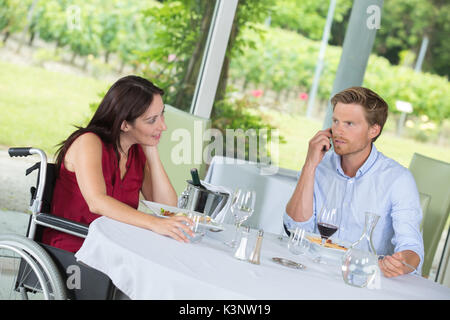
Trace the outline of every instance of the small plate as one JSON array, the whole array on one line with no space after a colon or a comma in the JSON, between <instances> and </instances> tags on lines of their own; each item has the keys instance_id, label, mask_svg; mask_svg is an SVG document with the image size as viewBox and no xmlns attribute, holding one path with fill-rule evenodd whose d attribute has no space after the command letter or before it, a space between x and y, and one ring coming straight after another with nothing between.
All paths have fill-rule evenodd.
<instances>
[{"instance_id":1,"label":"small plate","mask_svg":"<svg viewBox=\"0 0 450 320\"><path fill-rule=\"evenodd\" d=\"M302 270L306 268L306 266L300 263L298 263L288 259L277 257L273 257L272 260L273 261L284 266L296 269L298 269Z\"/></svg>"},{"instance_id":2,"label":"small plate","mask_svg":"<svg viewBox=\"0 0 450 320\"><path fill-rule=\"evenodd\" d=\"M312 253L317 253L324 257L330 258L335 260L340 259L341 259L343 255L347 252L347 250L351 245L352 244L348 242L343 240L337 239L331 239L333 243L337 244L336 245L342 246L346 249L342 249L336 248L323 246L320 244L311 240L310 238L320 239L320 235L312 234L307 237L311 244L310 249Z\"/></svg>"},{"instance_id":3,"label":"small plate","mask_svg":"<svg viewBox=\"0 0 450 320\"><path fill-rule=\"evenodd\" d=\"M141 200L142 203L151 210L151 214L159 217L168 218L168 216L164 216L161 212L161 209L175 213L177 215L183 215L187 216L190 212L191 213L202 215L204 214L194 211L183 209L162 204L145 200ZM216 222L216 221L212 219L207 222L200 222L199 225L209 228L212 231L220 231L224 230L223 226Z\"/></svg>"}]
</instances>

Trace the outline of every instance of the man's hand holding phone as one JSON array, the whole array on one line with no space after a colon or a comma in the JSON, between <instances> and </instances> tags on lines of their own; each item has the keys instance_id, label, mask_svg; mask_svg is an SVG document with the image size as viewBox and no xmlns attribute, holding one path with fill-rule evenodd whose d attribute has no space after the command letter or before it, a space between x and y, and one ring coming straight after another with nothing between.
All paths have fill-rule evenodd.
<instances>
[{"instance_id":1,"label":"man's hand holding phone","mask_svg":"<svg viewBox=\"0 0 450 320\"><path fill-rule=\"evenodd\" d=\"M321 162L325 154L331 147L331 143L332 133L331 128L319 131L309 142L309 146L307 156L305 163L305 166L310 166L314 168Z\"/></svg>"}]
</instances>

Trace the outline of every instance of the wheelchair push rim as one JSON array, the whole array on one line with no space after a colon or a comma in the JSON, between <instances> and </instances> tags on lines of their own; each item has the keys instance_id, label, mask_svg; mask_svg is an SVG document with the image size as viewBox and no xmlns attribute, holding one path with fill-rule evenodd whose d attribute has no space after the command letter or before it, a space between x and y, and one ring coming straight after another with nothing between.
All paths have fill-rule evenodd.
<instances>
[{"instance_id":1,"label":"wheelchair push rim","mask_svg":"<svg viewBox=\"0 0 450 320\"><path fill-rule=\"evenodd\" d=\"M67 298L64 284L58 270L51 259L42 247L36 243L25 237L18 235L0 235L0 299L28 299L63 300Z\"/></svg>"}]
</instances>

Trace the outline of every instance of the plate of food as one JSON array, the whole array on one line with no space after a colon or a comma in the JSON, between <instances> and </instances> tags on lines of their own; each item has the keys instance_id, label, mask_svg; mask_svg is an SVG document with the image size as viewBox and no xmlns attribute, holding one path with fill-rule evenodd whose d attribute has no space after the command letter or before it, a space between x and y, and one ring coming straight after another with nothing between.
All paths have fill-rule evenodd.
<instances>
[{"instance_id":1,"label":"plate of food","mask_svg":"<svg viewBox=\"0 0 450 320\"><path fill-rule=\"evenodd\" d=\"M352 244L344 240L336 239L327 239L324 245L321 245L321 239L320 235L311 234L306 237L311 243L310 249L313 253L317 253L324 257L328 257L334 259L340 259L345 253Z\"/></svg>"},{"instance_id":2,"label":"plate of food","mask_svg":"<svg viewBox=\"0 0 450 320\"><path fill-rule=\"evenodd\" d=\"M150 213L157 216L166 218L173 216L187 216L191 213L203 216L200 218L199 225L206 227L213 231L219 231L224 230L223 226L217 222L209 216L198 212L166 205L158 203L145 200L140 200L146 207L150 209Z\"/></svg>"}]
</instances>

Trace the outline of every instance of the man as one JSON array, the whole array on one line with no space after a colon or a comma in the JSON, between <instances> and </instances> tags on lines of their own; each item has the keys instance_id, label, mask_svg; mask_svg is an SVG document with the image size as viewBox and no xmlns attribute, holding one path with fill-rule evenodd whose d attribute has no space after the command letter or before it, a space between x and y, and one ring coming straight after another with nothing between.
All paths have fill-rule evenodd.
<instances>
[{"instance_id":1,"label":"man","mask_svg":"<svg viewBox=\"0 0 450 320\"><path fill-rule=\"evenodd\" d=\"M337 238L351 242L358 240L363 231L366 211L376 213L380 218L374 230L372 238L377 254L386 256L379 263L380 269L386 277L393 277L412 272L411 265L420 272L424 256L423 241L419 226L422 218L419 196L413 176L407 169L378 151L373 143L380 135L388 115L388 104L373 91L362 87L352 87L337 94L332 98L333 114L331 128L320 131L310 140L307 157L294 192L286 207L284 218L285 228L291 229L299 226L311 232L316 231L316 220L321 208L327 197L328 189L332 182L336 182L343 194L342 205L342 215L339 228L336 234ZM330 138L335 150L327 152L331 147Z\"/></svg>"}]
</instances>

